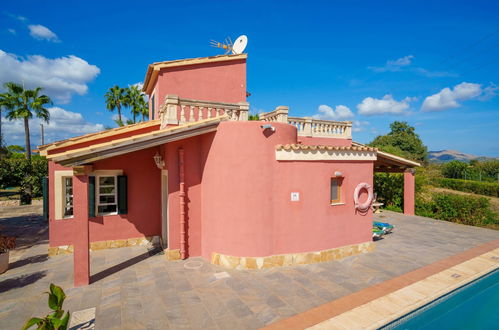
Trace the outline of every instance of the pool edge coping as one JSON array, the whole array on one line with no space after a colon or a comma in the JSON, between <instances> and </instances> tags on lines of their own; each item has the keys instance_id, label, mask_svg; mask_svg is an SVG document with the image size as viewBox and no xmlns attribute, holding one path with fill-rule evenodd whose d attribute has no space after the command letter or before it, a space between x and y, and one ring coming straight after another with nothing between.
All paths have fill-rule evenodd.
<instances>
[{"instance_id":1,"label":"pool edge coping","mask_svg":"<svg viewBox=\"0 0 499 330\"><path fill-rule=\"evenodd\" d=\"M383 297L449 269L463 263L499 248L499 239L496 239L422 267L415 270L367 288L329 302L293 316L289 318L277 321L261 329L303 329L312 327L326 321ZM428 301L417 306L412 306L413 308L393 319L378 325L382 326L424 305ZM481 277L474 273L466 283L460 282L455 289L472 281L474 276ZM443 295L453 290L449 290L445 293L439 292L438 297ZM378 321L370 325L378 324ZM488 272L484 272L482 276Z\"/></svg>"}]
</instances>

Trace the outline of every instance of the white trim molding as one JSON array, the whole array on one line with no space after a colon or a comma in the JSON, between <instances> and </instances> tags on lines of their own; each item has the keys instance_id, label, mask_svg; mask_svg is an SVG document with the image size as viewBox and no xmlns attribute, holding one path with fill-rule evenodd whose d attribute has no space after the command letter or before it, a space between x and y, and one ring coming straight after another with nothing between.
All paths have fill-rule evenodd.
<instances>
[{"instance_id":1,"label":"white trim molding","mask_svg":"<svg viewBox=\"0 0 499 330\"><path fill-rule=\"evenodd\" d=\"M377 161L377 155L376 151L337 150L317 149L316 150L306 149L276 149L276 160L281 161L332 161L330 160L339 161Z\"/></svg>"}]
</instances>

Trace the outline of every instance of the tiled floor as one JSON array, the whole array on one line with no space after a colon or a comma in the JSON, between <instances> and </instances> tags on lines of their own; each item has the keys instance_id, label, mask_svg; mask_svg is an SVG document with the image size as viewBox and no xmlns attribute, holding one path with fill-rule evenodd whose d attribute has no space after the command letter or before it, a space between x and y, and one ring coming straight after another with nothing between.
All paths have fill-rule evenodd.
<instances>
[{"instance_id":1,"label":"tiled floor","mask_svg":"<svg viewBox=\"0 0 499 330\"><path fill-rule=\"evenodd\" d=\"M419 217L409 217L394 213L384 212L377 219L395 224L394 232L376 243L376 250L369 254L346 258L341 261L276 269L244 271L228 270L212 265L200 258L192 258L186 261L168 262L158 251L141 247L134 247L92 252L92 272L94 282L88 287L72 288L72 256L60 256L47 258L47 231L39 217L24 217L0 219L0 225L4 234L14 231L21 235L20 247L11 253L11 269L0 276L0 329L20 328L26 319L34 315L42 315L47 312L45 292L51 282L64 287L68 297L64 308L74 311L96 307L96 328L151 329L184 328L205 329L255 329L408 272L476 246L499 238L499 232L485 229L465 226ZM218 279L215 274L226 271L231 277Z\"/></svg>"}]
</instances>

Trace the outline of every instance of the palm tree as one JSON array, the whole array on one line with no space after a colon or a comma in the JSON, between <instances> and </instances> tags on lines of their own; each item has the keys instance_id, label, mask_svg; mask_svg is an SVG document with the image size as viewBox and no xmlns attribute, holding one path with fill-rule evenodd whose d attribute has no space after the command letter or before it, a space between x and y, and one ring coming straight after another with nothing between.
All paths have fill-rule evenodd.
<instances>
[{"instance_id":1,"label":"palm tree","mask_svg":"<svg viewBox=\"0 0 499 330\"><path fill-rule=\"evenodd\" d=\"M133 85L126 89L126 105L130 107L133 117L133 123L136 123L136 115L142 115L142 119L144 120L144 108L146 109L148 108L147 104L144 99L143 94L139 87L135 85Z\"/></svg>"},{"instance_id":2,"label":"palm tree","mask_svg":"<svg viewBox=\"0 0 499 330\"><path fill-rule=\"evenodd\" d=\"M4 106L5 101L5 97L4 94L0 94L0 148L4 147L3 146L3 142L2 127L2 110Z\"/></svg>"},{"instance_id":3,"label":"palm tree","mask_svg":"<svg viewBox=\"0 0 499 330\"><path fill-rule=\"evenodd\" d=\"M136 123L136 117L138 113L137 108L138 110L137 104L138 106L138 99L142 97L141 92L137 86L133 85L129 86L126 90L126 103L128 107L129 105L133 118L133 119L132 123Z\"/></svg>"},{"instance_id":4,"label":"palm tree","mask_svg":"<svg viewBox=\"0 0 499 330\"><path fill-rule=\"evenodd\" d=\"M143 97L142 102L143 104L141 106L142 111L141 112L142 117L142 121L145 121L145 118L149 116L149 107L147 102Z\"/></svg>"},{"instance_id":5,"label":"palm tree","mask_svg":"<svg viewBox=\"0 0 499 330\"><path fill-rule=\"evenodd\" d=\"M7 92L0 95L0 103L8 110L6 117L8 120L23 119L25 132L26 156L27 160L31 160L30 134L29 127L29 121L34 115L39 118L48 123L50 118L50 112L44 107L47 105L51 105L52 103L51 99L45 95L38 95L42 89L40 86L32 90L25 89L24 86L13 82L8 82L3 85L6 88Z\"/></svg>"},{"instance_id":6,"label":"palm tree","mask_svg":"<svg viewBox=\"0 0 499 330\"><path fill-rule=\"evenodd\" d=\"M112 112L117 108L118 114L118 118L115 122L123 124L121 113L121 107L126 105L127 103L125 89L116 85L108 89L105 95L106 105L107 109Z\"/></svg>"}]
</instances>

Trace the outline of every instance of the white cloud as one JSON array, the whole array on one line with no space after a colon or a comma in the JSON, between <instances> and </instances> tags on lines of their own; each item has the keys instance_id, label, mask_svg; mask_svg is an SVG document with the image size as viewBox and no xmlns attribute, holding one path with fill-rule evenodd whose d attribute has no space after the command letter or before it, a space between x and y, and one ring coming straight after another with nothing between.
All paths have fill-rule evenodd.
<instances>
[{"instance_id":1,"label":"white cloud","mask_svg":"<svg viewBox=\"0 0 499 330\"><path fill-rule=\"evenodd\" d=\"M440 71L430 71L426 69L420 67L416 67L412 66L412 62L415 57L412 55L408 55L394 60L388 60L384 66L380 67L373 67L371 66L367 68L377 73L384 72L397 72L401 71L410 72L416 73L430 78L439 77L454 77L458 75L450 72Z\"/></svg>"},{"instance_id":2,"label":"white cloud","mask_svg":"<svg viewBox=\"0 0 499 330\"><path fill-rule=\"evenodd\" d=\"M497 91L499 90L499 86L491 82L488 86L483 89L483 93L480 97L479 100L484 101L488 100L492 98L496 95L497 95Z\"/></svg>"},{"instance_id":3,"label":"white cloud","mask_svg":"<svg viewBox=\"0 0 499 330\"><path fill-rule=\"evenodd\" d=\"M32 148L40 144L40 124L44 123L45 143L48 143L76 136L100 131L104 130L104 125L100 124L91 123L84 119L81 113L74 112L58 107L52 107L48 109L50 113L50 120L48 124L37 118L30 119L29 123ZM22 120L17 120L9 121L2 117L2 131L7 144L15 144L24 145L24 125Z\"/></svg>"},{"instance_id":4,"label":"white cloud","mask_svg":"<svg viewBox=\"0 0 499 330\"><path fill-rule=\"evenodd\" d=\"M7 31L13 35L16 35L17 34L16 30L12 28L8 28Z\"/></svg>"},{"instance_id":5,"label":"white cloud","mask_svg":"<svg viewBox=\"0 0 499 330\"><path fill-rule=\"evenodd\" d=\"M388 60L384 66L382 67L367 67L371 70L377 72L387 72L385 71L393 72L400 71L401 67L407 66L411 64L414 57L413 55L409 55L402 57L395 60Z\"/></svg>"},{"instance_id":6,"label":"white cloud","mask_svg":"<svg viewBox=\"0 0 499 330\"><path fill-rule=\"evenodd\" d=\"M440 91L440 92L425 98L421 108L422 111L441 111L447 109L456 108L462 105L458 102L478 98L481 96L487 99L495 95L495 91L498 87L493 84L483 89L481 84L463 82L451 88L446 87Z\"/></svg>"},{"instance_id":7,"label":"white cloud","mask_svg":"<svg viewBox=\"0 0 499 330\"><path fill-rule=\"evenodd\" d=\"M17 15L11 13L5 12L6 15L14 19L18 20L22 22L26 22L27 20L27 18L23 16Z\"/></svg>"},{"instance_id":8,"label":"white cloud","mask_svg":"<svg viewBox=\"0 0 499 330\"><path fill-rule=\"evenodd\" d=\"M30 31L30 35L34 38L40 40L45 40L53 42L60 42L60 41L57 35L52 31L48 28L42 25L38 24L36 25L28 25L28 27Z\"/></svg>"},{"instance_id":9,"label":"white cloud","mask_svg":"<svg viewBox=\"0 0 499 330\"><path fill-rule=\"evenodd\" d=\"M371 124L367 121L358 121L356 120L352 122L352 131L354 132L358 132L363 131Z\"/></svg>"},{"instance_id":10,"label":"white cloud","mask_svg":"<svg viewBox=\"0 0 499 330\"><path fill-rule=\"evenodd\" d=\"M363 100L357 107L359 114L364 115L391 114L401 114L405 113L409 108L409 102L414 101L414 98L407 97L400 101L395 100L392 95L388 94L381 99L377 99L372 97L368 97Z\"/></svg>"},{"instance_id":11,"label":"white cloud","mask_svg":"<svg viewBox=\"0 0 499 330\"><path fill-rule=\"evenodd\" d=\"M430 71L426 69L417 67L419 68L414 68L414 70L415 72L427 77L431 78L438 77L456 77L459 75L458 74L450 72L442 71Z\"/></svg>"},{"instance_id":12,"label":"white cloud","mask_svg":"<svg viewBox=\"0 0 499 330\"><path fill-rule=\"evenodd\" d=\"M350 109L346 106L342 105L338 105L335 109L327 105L321 105L317 108L319 113L312 116L312 117L316 119L331 120L343 120L351 118L355 117L354 116L354 115Z\"/></svg>"},{"instance_id":13,"label":"white cloud","mask_svg":"<svg viewBox=\"0 0 499 330\"><path fill-rule=\"evenodd\" d=\"M0 84L10 81L20 83L24 83L27 88L42 87L47 95L54 97L59 103L69 103L73 94L83 95L87 93L88 89L87 83L94 79L100 72L99 68L74 55L52 59L39 55L32 55L25 58L19 57L14 54L8 54L0 49Z\"/></svg>"}]
</instances>

